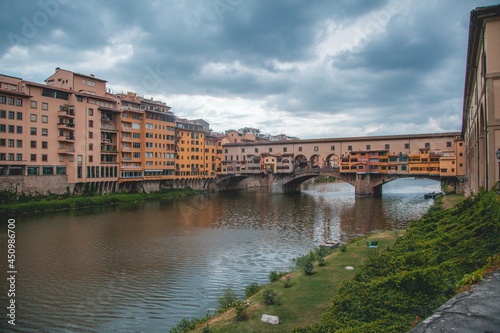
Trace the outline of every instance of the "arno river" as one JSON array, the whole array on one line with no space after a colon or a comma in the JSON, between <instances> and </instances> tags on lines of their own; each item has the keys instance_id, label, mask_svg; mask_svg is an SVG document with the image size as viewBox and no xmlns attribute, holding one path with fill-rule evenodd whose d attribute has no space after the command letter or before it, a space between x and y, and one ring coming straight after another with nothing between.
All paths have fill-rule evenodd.
<instances>
[{"instance_id":1,"label":"arno river","mask_svg":"<svg viewBox=\"0 0 500 333\"><path fill-rule=\"evenodd\" d=\"M440 190L437 182L425 180L401 180L384 185L382 197L356 198L352 187L346 183L307 185L300 194L270 195L265 189L205 194L169 203L154 202L125 206L60 212L16 217L16 327L9 325L5 316L7 304L7 283L2 283L3 289L0 297L2 312L0 331L11 330L22 332L166 332L183 318L198 317L217 307L217 297L229 286L242 297L246 286L254 282L266 284L270 270L284 271L290 267L291 259L304 254L328 239L345 242L353 237L374 231L402 228L412 219L419 218L433 202L422 198L424 193ZM0 268L4 275L7 270L7 222L2 220L0 238L2 256Z\"/></svg>"}]
</instances>

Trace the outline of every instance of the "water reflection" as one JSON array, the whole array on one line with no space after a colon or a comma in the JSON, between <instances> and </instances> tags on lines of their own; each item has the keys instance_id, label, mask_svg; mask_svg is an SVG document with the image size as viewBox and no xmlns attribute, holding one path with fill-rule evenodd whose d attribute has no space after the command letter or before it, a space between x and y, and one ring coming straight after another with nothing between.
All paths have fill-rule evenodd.
<instances>
[{"instance_id":1,"label":"water reflection","mask_svg":"<svg viewBox=\"0 0 500 333\"><path fill-rule=\"evenodd\" d=\"M431 202L423 199L423 193L439 190L439 184L428 181L414 181L410 183L386 185L380 198L356 198L352 187L347 184L306 185L301 194L271 195L265 190L205 194L174 202L160 202L19 217L16 222L18 275L16 299L18 306L17 331L73 331L100 332L109 331L132 332L138 331L165 332L182 318L198 316L215 307L222 288L231 286L242 296L244 287L254 282L265 283L270 270L287 270L292 258L303 254L328 239L346 241L352 237L373 231L397 228L424 213ZM6 226L0 235L2 251L6 253ZM6 291L0 297L2 306L6 304ZM6 271L6 260L1 260L0 269ZM2 330L9 329L2 320Z\"/></svg>"}]
</instances>

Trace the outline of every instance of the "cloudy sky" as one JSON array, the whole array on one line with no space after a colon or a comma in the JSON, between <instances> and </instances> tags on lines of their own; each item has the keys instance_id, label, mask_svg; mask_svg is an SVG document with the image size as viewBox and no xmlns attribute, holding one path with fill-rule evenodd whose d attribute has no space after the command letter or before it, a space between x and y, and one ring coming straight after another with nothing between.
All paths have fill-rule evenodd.
<instances>
[{"instance_id":1,"label":"cloudy sky","mask_svg":"<svg viewBox=\"0 0 500 333\"><path fill-rule=\"evenodd\" d=\"M42 83L58 67L85 74L93 74L108 81L108 87L117 92L130 91L167 102L178 117L205 118L216 131L254 126L265 133L275 134L284 133L302 138L335 137L460 131L469 15L474 7L496 4L499 0L312 0L167 0L161 1L35 0L31 1L1 0L0 5L0 73Z\"/></svg>"}]
</instances>

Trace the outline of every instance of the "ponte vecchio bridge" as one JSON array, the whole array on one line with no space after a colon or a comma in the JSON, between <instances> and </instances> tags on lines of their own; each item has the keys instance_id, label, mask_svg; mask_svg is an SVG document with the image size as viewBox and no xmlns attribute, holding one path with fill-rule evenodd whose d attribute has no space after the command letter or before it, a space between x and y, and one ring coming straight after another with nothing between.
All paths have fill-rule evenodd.
<instances>
[{"instance_id":1,"label":"ponte vecchio bridge","mask_svg":"<svg viewBox=\"0 0 500 333\"><path fill-rule=\"evenodd\" d=\"M447 133L337 138L268 142L253 142L231 143L223 146L223 158L220 175L217 181L220 187L235 187L245 179L257 179L269 186L270 192L279 193L300 191L300 184L308 179L322 175L331 175L353 185L357 196L381 194L383 184L399 178L429 178L438 180L454 187L457 192L463 191L461 184L464 174L464 145L459 132Z\"/></svg>"}]
</instances>

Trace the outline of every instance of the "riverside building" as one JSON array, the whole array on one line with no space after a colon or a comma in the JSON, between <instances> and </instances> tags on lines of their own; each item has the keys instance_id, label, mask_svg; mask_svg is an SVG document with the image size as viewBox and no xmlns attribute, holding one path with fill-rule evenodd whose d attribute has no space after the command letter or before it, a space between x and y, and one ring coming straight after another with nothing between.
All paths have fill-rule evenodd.
<instances>
[{"instance_id":1,"label":"riverside building","mask_svg":"<svg viewBox=\"0 0 500 333\"><path fill-rule=\"evenodd\" d=\"M207 136L208 123L199 119L195 129L181 124L192 123L186 119L176 123L176 118L167 103L144 98L132 93L114 95L108 92L107 81L91 75L85 75L58 68L43 84L26 81L20 78L0 74L0 190L29 193L70 193L130 191L152 191L164 188L196 185L190 179L203 179L213 177L220 166L220 139ZM181 160L176 173L176 156ZM179 135L186 135L186 140L178 140ZM181 150L187 154L176 154Z\"/></svg>"},{"instance_id":2,"label":"riverside building","mask_svg":"<svg viewBox=\"0 0 500 333\"><path fill-rule=\"evenodd\" d=\"M500 151L500 10L500 5L481 7L471 11L464 93L462 135L465 140L466 158L467 193L474 193L481 188L490 189L500 178L500 163L495 154Z\"/></svg>"}]
</instances>

